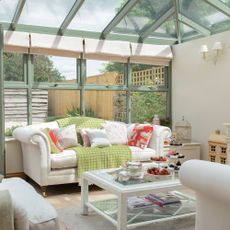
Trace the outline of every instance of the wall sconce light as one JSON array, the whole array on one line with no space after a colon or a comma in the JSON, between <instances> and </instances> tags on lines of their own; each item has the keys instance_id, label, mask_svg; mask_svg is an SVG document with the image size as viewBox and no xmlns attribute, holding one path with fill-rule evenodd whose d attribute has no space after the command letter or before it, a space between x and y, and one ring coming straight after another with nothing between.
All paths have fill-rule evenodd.
<instances>
[{"instance_id":1,"label":"wall sconce light","mask_svg":"<svg viewBox=\"0 0 230 230\"><path fill-rule=\"evenodd\" d=\"M210 52L207 45L202 45L200 48L200 52L202 55L203 59L208 60L212 60L215 65L220 54L222 49L223 49L222 44L221 42L215 42L213 46L211 51Z\"/></svg>"},{"instance_id":2,"label":"wall sconce light","mask_svg":"<svg viewBox=\"0 0 230 230\"><path fill-rule=\"evenodd\" d=\"M200 48L200 52L203 56L203 59L207 59L206 58L208 51L208 46L206 45L202 45Z\"/></svg>"}]
</instances>

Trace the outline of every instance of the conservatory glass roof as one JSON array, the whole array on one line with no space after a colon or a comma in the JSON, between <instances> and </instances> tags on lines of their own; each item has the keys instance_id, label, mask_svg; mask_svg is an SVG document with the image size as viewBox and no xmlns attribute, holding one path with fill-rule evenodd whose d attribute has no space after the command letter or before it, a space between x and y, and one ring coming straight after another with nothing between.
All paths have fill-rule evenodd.
<instances>
[{"instance_id":1,"label":"conservatory glass roof","mask_svg":"<svg viewBox=\"0 0 230 230\"><path fill-rule=\"evenodd\" d=\"M0 24L2 24L5 30L10 30L70 36L75 36L85 38L90 38L118 40L155 44L171 44L178 43L228 30L230 30L230 0L131 0L51 0L0 0Z\"/></svg>"}]
</instances>

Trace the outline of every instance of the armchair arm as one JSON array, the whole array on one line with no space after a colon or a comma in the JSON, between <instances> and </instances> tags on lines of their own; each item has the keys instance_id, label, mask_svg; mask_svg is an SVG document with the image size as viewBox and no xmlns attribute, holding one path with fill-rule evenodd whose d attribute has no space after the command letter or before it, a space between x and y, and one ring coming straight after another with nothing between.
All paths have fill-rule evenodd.
<instances>
[{"instance_id":1,"label":"armchair arm","mask_svg":"<svg viewBox=\"0 0 230 230\"><path fill-rule=\"evenodd\" d=\"M13 230L14 228L14 220L13 207L12 200L10 194L8 190L3 190L1 191L0 192L0 222L1 230Z\"/></svg>"},{"instance_id":2,"label":"armchair arm","mask_svg":"<svg viewBox=\"0 0 230 230\"><path fill-rule=\"evenodd\" d=\"M179 172L179 176L181 183L190 188L198 193L202 194L215 200L219 200L221 203L224 202L230 204L230 169L229 165L225 165L201 160L190 160L183 163L181 167Z\"/></svg>"},{"instance_id":3,"label":"armchair arm","mask_svg":"<svg viewBox=\"0 0 230 230\"><path fill-rule=\"evenodd\" d=\"M153 134L150 140L148 147L156 150L156 154L159 155L163 155L163 151L164 143L165 139L170 137L171 135L171 129L169 127L157 125L154 125L153 127L154 129Z\"/></svg>"}]
</instances>

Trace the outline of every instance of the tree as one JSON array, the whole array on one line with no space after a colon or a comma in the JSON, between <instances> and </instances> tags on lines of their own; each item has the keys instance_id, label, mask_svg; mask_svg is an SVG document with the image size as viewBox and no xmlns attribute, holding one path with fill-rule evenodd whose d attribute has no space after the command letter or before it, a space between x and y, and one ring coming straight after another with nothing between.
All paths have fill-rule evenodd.
<instances>
[{"instance_id":1,"label":"tree","mask_svg":"<svg viewBox=\"0 0 230 230\"><path fill-rule=\"evenodd\" d=\"M49 59L49 57L41 55L35 55L34 58L34 78L36 82L61 82L65 80L65 77L54 67L53 62L53 61Z\"/></svg>"},{"instance_id":2,"label":"tree","mask_svg":"<svg viewBox=\"0 0 230 230\"><path fill-rule=\"evenodd\" d=\"M150 92L146 93L140 92L133 92L131 98L132 102L132 106L131 117L132 122L142 122L140 123L148 122L152 122L152 121L154 114L158 114L161 119L165 119L166 111L166 97L165 93L156 93Z\"/></svg>"},{"instance_id":3,"label":"tree","mask_svg":"<svg viewBox=\"0 0 230 230\"><path fill-rule=\"evenodd\" d=\"M4 67L4 74L5 78L3 78L7 81L23 81L23 57L21 54L13 53L4 53L3 57Z\"/></svg>"},{"instance_id":4,"label":"tree","mask_svg":"<svg viewBox=\"0 0 230 230\"><path fill-rule=\"evenodd\" d=\"M52 59L51 61L48 56L39 55L35 55L34 58L34 81L37 82L60 82L65 80L65 77L54 67ZM12 53L4 53L3 59L4 61L4 72L5 80L8 81L23 81L24 76L23 69L23 56L22 54Z\"/></svg>"}]
</instances>

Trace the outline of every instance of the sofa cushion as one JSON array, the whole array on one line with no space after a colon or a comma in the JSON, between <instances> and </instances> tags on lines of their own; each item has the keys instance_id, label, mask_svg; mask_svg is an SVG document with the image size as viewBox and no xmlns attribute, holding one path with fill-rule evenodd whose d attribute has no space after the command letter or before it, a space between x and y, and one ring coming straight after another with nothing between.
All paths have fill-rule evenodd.
<instances>
[{"instance_id":1,"label":"sofa cushion","mask_svg":"<svg viewBox=\"0 0 230 230\"><path fill-rule=\"evenodd\" d=\"M77 166L77 161L76 152L73 150L69 150L67 149L62 152L63 153L55 154L51 154L51 169L57 169L68 168L72 168Z\"/></svg>"},{"instance_id":2,"label":"sofa cushion","mask_svg":"<svg viewBox=\"0 0 230 230\"><path fill-rule=\"evenodd\" d=\"M52 139L50 135L50 130L49 128L45 128L41 130L45 135L47 138L49 142L51 150L51 153L58 153L62 151L55 145L55 144Z\"/></svg>"},{"instance_id":3,"label":"sofa cushion","mask_svg":"<svg viewBox=\"0 0 230 230\"><path fill-rule=\"evenodd\" d=\"M111 145L107 137L105 130L99 129L87 129L86 131L88 135L90 141L91 147L106 147L111 146Z\"/></svg>"},{"instance_id":4,"label":"sofa cushion","mask_svg":"<svg viewBox=\"0 0 230 230\"><path fill-rule=\"evenodd\" d=\"M128 140L127 135L127 129L126 124L119 122L109 121L105 121L105 122L106 123L102 124L103 129L104 128L108 138L111 144L127 144Z\"/></svg>"},{"instance_id":5,"label":"sofa cushion","mask_svg":"<svg viewBox=\"0 0 230 230\"><path fill-rule=\"evenodd\" d=\"M90 142L87 132L86 133L87 128L82 128L81 130L80 128L80 132L82 139L84 148L85 147L89 147L90 146Z\"/></svg>"},{"instance_id":6,"label":"sofa cushion","mask_svg":"<svg viewBox=\"0 0 230 230\"><path fill-rule=\"evenodd\" d=\"M76 131L75 125L74 124L66 127L60 128L58 128L53 130L58 140L58 141L64 149L72 147L78 146L78 141Z\"/></svg>"},{"instance_id":7,"label":"sofa cushion","mask_svg":"<svg viewBox=\"0 0 230 230\"><path fill-rule=\"evenodd\" d=\"M129 146L130 149L132 154L132 160L135 161L146 161L150 160L150 157L152 157L156 156L156 151L154 149L148 148L143 149L135 146Z\"/></svg>"},{"instance_id":8,"label":"sofa cushion","mask_svg":"<svg viewBox=\"0 0 230 230\"><path fill-rule=\"evenodd\" d=\"M135 146L139 147L143 149L147 147L149 142L152 135L153 130L153 126L148 124L137 124L134 128L132 132L131 136L128 142L128 145L131 146Z\"/></svg>"}]
</instances>

